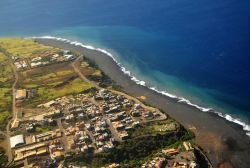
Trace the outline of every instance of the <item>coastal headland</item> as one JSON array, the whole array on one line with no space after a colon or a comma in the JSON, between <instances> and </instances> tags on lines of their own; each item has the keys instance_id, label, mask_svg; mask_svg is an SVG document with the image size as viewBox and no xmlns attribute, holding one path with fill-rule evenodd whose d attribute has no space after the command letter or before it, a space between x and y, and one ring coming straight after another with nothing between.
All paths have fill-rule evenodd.
<instances>
[{"instance_id":1,"label":"coastal headland","mask_svg":"<svg viewBox=\"0 0 250 168\"><path fill-rule=\"evenodd\" d=\"M248 168L250 164L249 155L250 157L250 139L239 125L230 122L221 117L219 117L215 114L207 112L202 112L198 109L189 105L177 102L177 101L154 91L144 86L139 85L132 81L129 76L125 75L115 61L110 57L104 53L71 44L67 42L61 41L54 39L48 39L36 38L35 40L39 43L77 52L82 54L89 59L95 62L102 71L123 88L125 92L136 97L143 97L143 101L164 111L183 125L194 132L196 137L195 140L198 145L202 148L212 163L214 167L237 167Z\"/></svg>"},{"instance_id":2,"label":"coastal headland","mask_svg":"<svg viewBox=\"0 0 250 168\"><path fill-rule=\"evenodd\" d=\"M145 168L156 167L160 168L169 167L212 167L208 159L194 141L194 134L162 110L145 102L146 96L135 97L127 94L125 90L102 71L95 62L89 59L82 53L42 44L28 38L0 38L0 62L1 66L0 85L0 167L30 167L34 168L47 167L55 168L60 167L84 166L89 167L115 167L119 168L128 167L134 168L139 167Z\"/></svg>"}]
</instances>

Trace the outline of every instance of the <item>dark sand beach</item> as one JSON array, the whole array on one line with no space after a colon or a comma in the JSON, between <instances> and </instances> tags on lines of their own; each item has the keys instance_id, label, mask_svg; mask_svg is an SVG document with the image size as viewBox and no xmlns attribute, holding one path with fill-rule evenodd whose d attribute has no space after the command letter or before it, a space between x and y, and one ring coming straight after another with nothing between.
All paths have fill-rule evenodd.
<instances>
[{"instance_id":1,"label":"dark sand beach","mask_svg":"<svg viewBox=\"0 0 250 168\"><path fill-rule=\"evenodd\" d=\"M230 122L212 113L201 112L201 111L188 105L179 103L175 100L160 94L145 87L137 84L121 71L119 66L110 57L103 53L87 49L80 46L76 46L68 43L51 39L36 39L38 42L49 45L82 53L88 58L96 62L96 63L111 79L124 88L127 93L136 97L143 96L147 97L144 101L163 110L173 118L178 121L187 128L191 128L196 136L195 140L198 145L201 146L212 163L214 167L235 167L250 168L250 139L239 125Z\"/></svg>"}]
</instances>

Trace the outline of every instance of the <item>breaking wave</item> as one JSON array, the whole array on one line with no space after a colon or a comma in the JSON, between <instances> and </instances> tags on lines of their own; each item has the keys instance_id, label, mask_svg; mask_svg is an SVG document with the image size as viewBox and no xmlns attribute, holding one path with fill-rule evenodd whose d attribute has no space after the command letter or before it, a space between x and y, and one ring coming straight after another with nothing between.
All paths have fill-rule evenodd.
<instances>
[{"instance_id":1,"label":"breaking wave","mask_svg":"<svg viewBox=\"0 0 250 168\"><path fill-rule=\"evenodd\" d=\"M189 101L189 100L182 97L179 97L173 94L169 93L165 91L161 91L159 90L155 87L151 87L147 86L146 82L139 79L132 75L133 74L129 71L118 62L111 53L103 49L94 47L90 45L85 45L79 42L75 41L71 41L67 39L57 37L49 36L43 36L39 37L31 37L34 39L49 39L56 40L71 44L72 45L79 46L92 50L98 51L103 53L107 55L112 58L115 63L119 66L122 72L130 77L132 81L134 81L136 84L147 87L152 90L160 94L164 95L173 99L177 100L177 102L186 104L198 109L202 111L203 112L209 112L214 113L223 118L229 121L237 124L243 127L243 130L246 131L246 135L250 137L250 125L248 125L244 122L237 118L233 118L232 116L228 114L224 114L216 111L211 108L206 108L193 103Z\"/></svg>"}]
</instances>

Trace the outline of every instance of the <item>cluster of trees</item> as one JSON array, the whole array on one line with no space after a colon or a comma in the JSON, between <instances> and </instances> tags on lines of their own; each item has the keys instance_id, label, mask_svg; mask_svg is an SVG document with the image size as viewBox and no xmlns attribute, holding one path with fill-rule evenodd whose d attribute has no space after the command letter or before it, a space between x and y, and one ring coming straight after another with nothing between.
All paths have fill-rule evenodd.
<instances>
[{"instance_id":1,"label":"cluster of trees","mask_svg":"<svg viewBox=\"0 0 250 168\"><path fill-rule=\"evenodd\" d=\"M105 88L111 86L114 88L112 89L120 90L122 89L121 86L117 85L113 80L111 80L109 76L108 76L102 71L100 69L97 64L93 61L85 57L84 56L84 61L86 61L89 65L90 67L100 70L101 72L101 75L90 75L86 76L88 79L93 81L98 82L100 87L104 87Z\"/></svg>"},{"instance_id":2,"label":"cluster of trees","mask_svg":"<svg viewBox=\"0 0 250 168\"><path fill-rule=\"evenodd\" d=\"M104 87L105 88L112 85L113 83L113 81L105 74L101 71L101 75L88 75L87 77L88 79L93 81L98 82L100 87Z\"/></svg>"}]
</instances>

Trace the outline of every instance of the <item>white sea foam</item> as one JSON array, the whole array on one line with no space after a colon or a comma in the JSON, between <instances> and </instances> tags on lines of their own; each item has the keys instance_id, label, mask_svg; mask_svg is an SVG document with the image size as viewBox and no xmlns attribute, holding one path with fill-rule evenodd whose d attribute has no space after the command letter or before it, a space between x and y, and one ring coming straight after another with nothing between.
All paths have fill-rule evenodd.
<instances>
[{"instance_id":1,"label":"white sea foam","mask_svg":"<svg viewBox=\"0 0 250 168\"><path fill-rule=\"evenodd\" d=\"M147 86L146 82L139 79L132 75L133 74L129 71L118 62L111 53L105 50L100 48L96 48L90 45L85 45L79 42L75 41L71 41L67 39L57 37L49 36L44 36L40 37L31 37L34 39L49 39L61 41L65 43L68 43L72 45L79 46L92 50L98 51L103 53L107 55L112 58L115 63L119 66L122 72L130 77L136 84L147 87L152 90L156 92L171 98L175 99L180 103L184 103L196 108L204 112L210 112L214 113L223 118L224 118L229 121L237 124L243 127L243 130L246 131L246 135L250 137L250 125L248 125L244 122L237 118L233 118L232 116L228 114L224 114L216 111L211 108L208 108L202 107L189 101L189 100L182 97L178 97L178 96L172 94L165 91L161 91L154 87L151 87Z\"/></svg>"}]
</instances>

